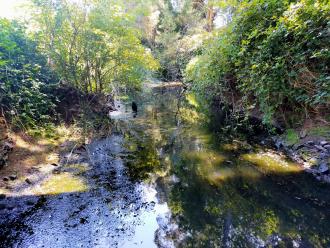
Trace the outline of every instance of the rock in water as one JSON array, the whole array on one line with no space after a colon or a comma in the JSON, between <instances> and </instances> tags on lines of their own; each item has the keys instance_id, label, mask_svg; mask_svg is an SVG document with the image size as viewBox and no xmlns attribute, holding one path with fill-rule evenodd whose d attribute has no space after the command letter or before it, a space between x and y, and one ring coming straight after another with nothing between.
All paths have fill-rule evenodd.
<instances>
[{"instance_id":1,"label":"rock in water","mask_svg":"<svg viewBox=\"0 0 330 248\"><path fill-rule=\"evenodd\" d=\"M25 181L26 183L31 184L32 184L31 180L28 178L26 178Z\"/></svg>"},{"instance_id":2,"label":"rock in water","mask_svg":"<svg viewBox=\"0 0 330 248\"><path fill-rule=\"evenodd\" d=\"M329 170L328 166L324 163L320 164L320 165L318 169L319 173L327 173Z\"/></svg>"},{"instance_id":3,"label":"rock in water","mask_svg":"<svg viewBox=\"0 0 330 248\"><path fill-rule=\"evenodd\" d=\"M132 110L133 112L137 112L137 105L133 100L132 105Z\"/></svg>"}]
</instances>

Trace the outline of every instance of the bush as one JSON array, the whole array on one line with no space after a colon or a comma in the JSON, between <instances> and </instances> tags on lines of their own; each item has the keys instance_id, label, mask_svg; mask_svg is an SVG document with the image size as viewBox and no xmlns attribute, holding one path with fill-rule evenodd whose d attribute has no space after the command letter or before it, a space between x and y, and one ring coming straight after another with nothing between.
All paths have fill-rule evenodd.
<instances>
[{"instance_id":1,"label":"bush","mask_svg":"<svg viewBox=\"0 0 330 248\"><path fill-rule=\"evenodd\" d=\"M13 125L22 128L29 128L49 121L54 112L55 97L51 94L51 90L54 85L55 80L55 76L48 68L46 59L37 51L35 42L27 37L24 27L15 22L11 22L2 18L0 21L0 100L1 108L7 117L11 119Z\"/></svg>"},{"instance_id":2,"label":"bush","mask_svg":"<svg viewBox=\"0 0 330 248\"><path fill-rule=\"evenodd\" d=\"M220 31L204 45L204 50L201 56L195 58L188 65L186 69L186 80L193 82L194 88L212 98L221 98L224 102L237 105L247 111L257 108L263 112L263 122L270 123L274 118L281 116L286 123L290 125L290 117L304 114L306 117L310 113L323 114L329 108L330 88L330 76L329 72L330 58L330 40L329 36L330 22L330 5L325 1L316 1L306 0L296 1L255 0L251 1L243 1L237 6L234 21L225 29Z\"/></svg>"}]
</instances>

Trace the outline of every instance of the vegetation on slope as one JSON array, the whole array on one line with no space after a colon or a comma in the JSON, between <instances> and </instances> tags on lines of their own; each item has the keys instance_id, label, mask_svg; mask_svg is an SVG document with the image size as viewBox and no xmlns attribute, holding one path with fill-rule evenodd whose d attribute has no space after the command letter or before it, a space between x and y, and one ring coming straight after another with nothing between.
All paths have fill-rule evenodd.
<instances>
[{"instance_id":1,"label":"vegetation on slope","mask_svg":"<svg viewBox=\"0 0 330 248\"><path fill-rule=\"evenodd\" d=\"M288 126L299 124L306 118L320 117L324 122L329 112L330 84L329 68L330 60L329 46L330 5L327 0L279 0L207 1L193 0L171 1L167 0L127 1L100 0L96 1L44 1L32 0L33 20L29 25L29 33L23 25L5 20L1 20L0 39L0 101L3 112L18 126L33 126L49 121L54 114L54 107L57 102L57 97L53 89L59 85L67 85L85 93L116 93L139 89L141 83L152 71L159 69L160 78L167 81L184 80L202 98L207 99L209 103L217 101L241 113L249 113L263 117L264 124L278 121ZM225 16L228 24L219 28L215 24L216 16Z\"/></svg>"},{"instance_id":2,"label":"vegetation on slope","mask_svg":"<svg viewBox=\"0 0 330 248\"><path fill-rule=\"evenodd\" d=\"M158 64L151 54L151 52L142 45L140 32L136 25L136 20L139 8L126 6L127 2L109 0L105 1L86 1L82 2L70 1L41 1L33 0L31 6L33 15L28 27L15 21L0 19L0 104L2 113L14 126L25 129L37 127L54 121L57 115L55 109L60 109L55 106L62 103L57 100L63 100L63 96L56 93L64 91L56 89L65 86L78 91L77 95L89 93L106 94L129 89L138 89L143 81L153 70L157 69ZM73 101L77 99L67 99Z\"/></svg>"},{"instance_id":3,"label":"vegetation on slope","mask_svg":"<svg viewBox=\"0 0 330 248\"><path fill-rule=\"evenodd\" d=\"M239 1L229 6L233 11L233 21L226 27L215 32L213 36L204 43L202 52L192 59L186 69L186 81L191 82L196 92L209 99L217 99L237 109L252 112L256 110L261 110L264 123L270 123L275 119L283 121L287 125L291 126L306 118L310 118L316 116L326 116L329 109L330 87L330 76L329 72L330 58L329 48L330 44L329 32L330 24L330 2L320 0L316 1L306 0L295 1L281 0L254 0L252 1Z\"/></svg>"}]
</instances>

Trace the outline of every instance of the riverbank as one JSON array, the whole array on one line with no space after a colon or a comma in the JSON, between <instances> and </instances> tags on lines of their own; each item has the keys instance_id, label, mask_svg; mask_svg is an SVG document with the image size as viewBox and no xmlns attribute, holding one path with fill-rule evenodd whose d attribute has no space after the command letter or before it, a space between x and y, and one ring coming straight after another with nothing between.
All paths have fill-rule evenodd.
<instances>
[{"instance_id":1,"label":"riverbank","mask_svg":"<svg viewBox=\"0 0 330 248\"><path fill-rule=\"evenodd\" d=\"M283 135L280 135L271 137L273 144L278 150L282 151L301 166L303 167L306 172L311 174L318 180L323 182L330 183L330 135L330 127L325 125L306 129L295 130L291 129L287 130Z\"/></svg>"},{"instance_id":2,"label":"riverbank","mask_svg":"<svg viewBox=\"0 0 330 248\"><path fill-rule=\"evenodd\" d=\"M330 126L324 119L316 120L306 120L303 125L296 125L296 128L285 128L274 121L273 126L267 126L263 124L261 112L251 114L247 115L244 111L234 112L233 106L226 106L219 99L213 101L209 107L211 119L209 124L210 128L216 132L232 135L234 137L243 137L251 142L251 144L258 143L269 146L278 152L282 153L300 166L304 171L313 175L318 180L323 182L330 183Z\"/></svg>"},{"instance_id":3,"label":"riverbank","mask_svg":"<svg viewBox=\"0 0 330 248\"><path fill-rule=\"evenodd\" d=\"M134 157L125 145L124 134L117 131L87 135L83 136L79 128L72 126L61 127L56 139L47 139L43 138L26 140L20 135L13 136L15 144L15 148L9 158L9 166L0 172L2 180L0 186L1 191L0 208L1 217L0 224L0 237L6 247L27 247L31 246L62 247L91 247L133 247L140 245L151 247L156 247L154 234L158 228L158 219L169 229L166 216L169 212L167 204L158 202L155 189L150 184L132 180L126 164ZM157 244L166 244L166 247L173 247L169 241L165 240L163 232L159 230L157 237ZM87 136L89 140L83 139Z\"/></svg>"}]
</instances>

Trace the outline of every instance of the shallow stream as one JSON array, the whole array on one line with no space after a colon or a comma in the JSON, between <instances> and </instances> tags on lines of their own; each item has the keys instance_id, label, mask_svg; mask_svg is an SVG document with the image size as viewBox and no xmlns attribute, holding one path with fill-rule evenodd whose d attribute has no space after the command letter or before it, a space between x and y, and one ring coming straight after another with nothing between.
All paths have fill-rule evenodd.
<instances>
[{"instance_id":1,"label":"shallow stream","mask_svg":"<svg viewBox=\"0 0 330 248\"><path fill-rule=\"evenodd\" d=\"M330 187L302 171L301 167L289 161L278 152L245 139L213 132L208 129L207 120L199 110L199 106L193 95L183 93L179 85L168 85L164 87L157 85L147 86L135 100L139 106L137 114L132 113L130 103L116 103L118 110L110 114L116 128L112 135L92 141L85 149L77 149L69 154L61 154L61 164L55 168L51 165L44 167L49 173L34 183L1 200L0 220L2 247L146 247L326 247L330 247Z\"/></svg>"},{"instance_id":2,"label":"shallow stream","mask_svg":"<svg viewBox=\"0 0 330 248\"><path fill-rule=\"evenodd\" d=\"M153 87L138 100L139 108L137 116L132 118L129 105L120 107L127 110L115 113L113 118L119 118L122 124L126 119L126 125L121 125L121 131L125 134L126 146L134 156L127 164L130 177L151 183L156 188L158 201L168 206L167 222L163 225L159 218L160 227L156 233L156 242L160 244L170 240L175 246L190 247L330 247L330 187L317 181L309 175L303 172L299 166L289 161L281 154L269 148L254 144L248 141L220 135L208 130L205 117L198 112L199 105L192 95L183 95L181 89L176 87Z\"/></svg>"}]
</instances>

